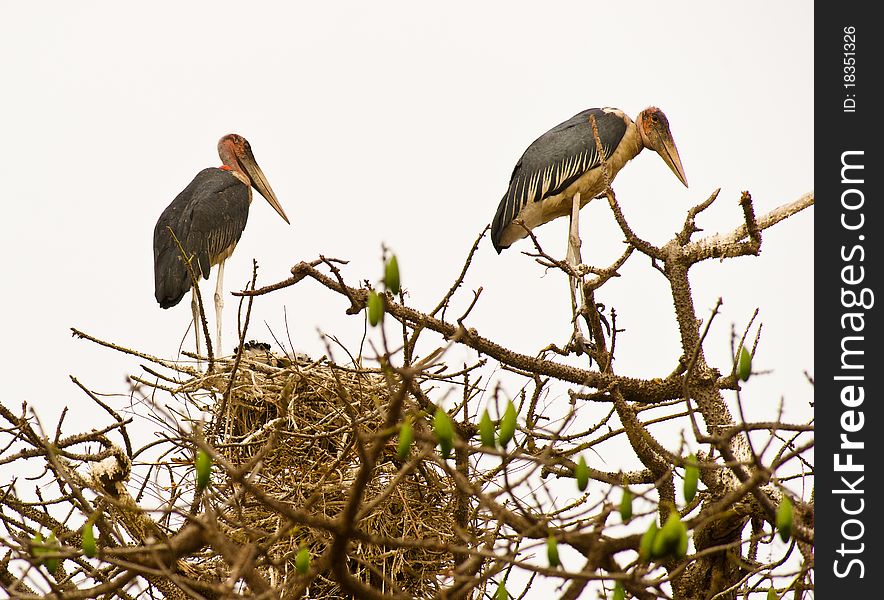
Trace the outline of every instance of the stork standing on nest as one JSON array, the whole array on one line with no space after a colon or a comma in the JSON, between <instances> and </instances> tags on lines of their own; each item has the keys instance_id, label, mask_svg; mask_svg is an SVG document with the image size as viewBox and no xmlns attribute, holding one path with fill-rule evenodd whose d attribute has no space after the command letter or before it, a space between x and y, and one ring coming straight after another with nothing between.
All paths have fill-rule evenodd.
<instances>
[{"instance_id":1,"label":"stork standing on nest","mask_svg":"<svg viewBox=\"0 0 884 600\"><path fill-rule=\"evenodd\" d=\"M245 228L252 196L251 188L256 189L288 224L289 220L257 163L247 140L238 134L230 134L221 138L218 144L218 152L222 163L220 167L203 169L163 212L156 223L153 242L154 248L155 298L163 309L177 305L188 290L192 291L192 307L197 353L200 347L199 324L199 307L187 268L176 241L180 244L197 277L208 279L211 266L217 265L217 281L214 297L217 327L215 345L220 353L223 274L225 261L232 254Z\"/></svg>"},{"instance_id":2,"label":"stork standing on nest","mask_svg":"<svg viewBox=\"0 0 884 600\"><path fill-rule=\"evenodd\" d=\"M610 182L626 163L646 148L656 151L681 182L687 187L687 180L665 114L657 107L650 107L640 112L635 122L621 110L614 108L594 108L583 111L546 132L534 141L523 154L514 168L508 188L500 202L492 223L491 236L494 247L498 253L520 239L527 237L528 231L559 217L571 215L574 198L579 193L579 209L594 198L604 194L606 189L604 171L593 134L590 117L594 115Z\"/></svg>"}]
</instances>

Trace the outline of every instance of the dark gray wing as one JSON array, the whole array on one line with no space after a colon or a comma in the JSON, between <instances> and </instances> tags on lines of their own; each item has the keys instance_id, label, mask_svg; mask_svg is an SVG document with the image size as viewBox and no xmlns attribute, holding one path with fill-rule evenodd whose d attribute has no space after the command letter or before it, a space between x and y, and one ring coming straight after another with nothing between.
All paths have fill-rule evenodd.
<instances>
[{"instance_id":1,"label":"dark gray wing","mask_svg":"<svg viewBox=\"0 0 884 600\"><path fill-rule=\"evenodd\" d=\"M189 258L197 275L208 279L212 258L239 240L247 222L249 203L249 188L229 171L216 168L208 168L201 171L162 213L155 227L154 240L155 298L163 309L177 304L191 288L190 278L172 234L177 238Z\"/></svg>"},{"instance_id":2,"label":"dark gray wing","mask_svg":"<svg viewBox=\"0 0 884 600\"><path fill-rule=\"evenodd\" d=\"M598 108L592 108L581 112L543 134L528 147L514 168L507 191L501 200L492 223L492 240L498 252L502 249L499 245L500 236L529 202L537 202L560 193L587 171L600 165L589 117L594 114L606 160L614 151L626 132L626 121L617 114Z\"/></svg>"}]
</instances>

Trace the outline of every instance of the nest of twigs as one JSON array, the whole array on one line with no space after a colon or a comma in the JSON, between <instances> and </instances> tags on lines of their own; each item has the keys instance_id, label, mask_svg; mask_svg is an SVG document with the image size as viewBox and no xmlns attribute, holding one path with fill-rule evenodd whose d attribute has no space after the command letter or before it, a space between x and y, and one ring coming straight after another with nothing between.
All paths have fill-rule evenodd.
<instances>
[{"instance_id":1,"label":"nest of twigs","mask_svg":"<svg viewBox=\"0 0 884 600\"><path fill-rule=\"evenodd\" d=\"M292 509L330 520L337 520L354 491L354 482L360 466L359 443L372 443L382 423L390 391L386 378L377 371L341 367L323 360L291 359L271 354L264 344L251 344L237 365L231 360L204 381L204 389L215 394L214 421L206 427L207 437L220 455L235 467L255 466L251 480L262 493ZM450 480L437 466L427 461L403 477L393 436L364 487L356 526L363 539L437 540L442 544L453 541L454 528ZM295 557L301 548L308 547L316 564L308 590L309 598L339 598L344 597L328 565L322 567L317 559L325 554L334 539L328 530L295 524L236 482L228 479L227 486L243 496L221 519L229 538L258 546L268 562L262 567L272 584L290 580L295 575ZM365 583L381 589L392 583L398 590L419 598L435 595L440 585L438 578L452 563L452 554L419 547L351 541L348 570Z\"/></svg>"}]
</instances>

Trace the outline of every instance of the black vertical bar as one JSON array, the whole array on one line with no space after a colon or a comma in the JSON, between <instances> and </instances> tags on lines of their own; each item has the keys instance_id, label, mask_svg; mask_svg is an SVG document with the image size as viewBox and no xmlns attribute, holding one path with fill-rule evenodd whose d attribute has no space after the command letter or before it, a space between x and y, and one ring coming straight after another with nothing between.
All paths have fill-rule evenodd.
<instances>
[{"instance_id":1,"label":"black vertical bar","mask_svg":"<svg viewBox=\"0 0 884 600\"><path fill-rule=\"evenodd\" d=\"M881 360L882 330L879 303L884 301L881 284L884 267L882 210L884 169L881 148L884 143L884 104L879 81L884 63L884 31L874 13L876 2L815 2L815 332L816 336L815 371L815 598L884 598L880 581L884 511L884 496L876 489L884 470L884 422L881 374L884 364Z\"/></svg>"}]
</instances>

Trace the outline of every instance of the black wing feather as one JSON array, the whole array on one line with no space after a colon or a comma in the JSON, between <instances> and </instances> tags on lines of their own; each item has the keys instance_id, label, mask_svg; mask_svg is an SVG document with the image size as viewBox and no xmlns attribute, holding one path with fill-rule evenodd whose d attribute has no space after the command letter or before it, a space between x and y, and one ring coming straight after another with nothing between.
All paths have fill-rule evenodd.
<instances>
[{"instance_id":1,"label":"black wing feather","mask_svg":"<svg viewBox=\"0 0 884 600\"><path fill-rule=\"evenodd\" d=\"M507 191L501 200L492 223L492 242L499 253L502 249L499 244L501 235L529 202L537 202L560 193L586 172L600 165L589 116L594 114L606 159L614 152L626 132L626 123L618 114L594 108L581 112L543 134L528 147L514 168Z\"/></svg>"},{"instance_id":2,"label":"black wing feather","mask_svg":"<svg viewBox=\"0 0 884 600\"><path fill-rule=\"evenodd\" d=\"M247 221L249 205L249 191L247 186L230 172L216 168L208 168L201 171L164 211L157 222L154 232L155 298L163 309L177 304L191 288L190 278L172 234L177 238L192 263L197 275L208 279L212 258L240 239Z\"/></svg>"}]
</instances>

